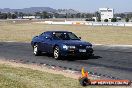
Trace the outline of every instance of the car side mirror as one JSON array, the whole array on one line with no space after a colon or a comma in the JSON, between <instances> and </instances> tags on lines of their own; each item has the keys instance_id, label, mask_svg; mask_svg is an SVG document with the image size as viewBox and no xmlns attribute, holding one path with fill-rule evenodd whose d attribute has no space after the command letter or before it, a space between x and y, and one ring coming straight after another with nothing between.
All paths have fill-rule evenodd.
<instances>
[{"instance_id":1,"label":"car side mirror","mask_svg":"<svg viewBox=\"0 0 132 88\"><path fill-rule=\"evenodd\" d=\"M78 38L81 39L81 37Z\"/></svg>"}]
</instances>

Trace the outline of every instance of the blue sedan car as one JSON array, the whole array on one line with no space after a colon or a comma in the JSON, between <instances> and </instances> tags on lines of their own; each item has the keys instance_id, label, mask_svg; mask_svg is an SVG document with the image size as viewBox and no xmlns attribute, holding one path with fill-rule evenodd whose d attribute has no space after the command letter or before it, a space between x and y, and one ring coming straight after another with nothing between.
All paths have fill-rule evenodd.
<instances>
[{"instance_id":1,"label":"blue sedan car","mask_svg":"<svg viewBox=\"0 0 132 88\"><path fill-rule=\"evenodd\" d=\"M48 31L46 32L45 32L38 36L36 36L32 39L31 44L33 48L34 55L37 56L41 54L43 52L47 53L52 54L55 59L59 59L63 56L78 56L76 57L84 56L82 57L87 56L85 57L89 56L92 56L93 54L92 44L88 42L86 42L79 40L82 38L78 38L74 33L66 31Z\"/></svg>"}]
</instances>

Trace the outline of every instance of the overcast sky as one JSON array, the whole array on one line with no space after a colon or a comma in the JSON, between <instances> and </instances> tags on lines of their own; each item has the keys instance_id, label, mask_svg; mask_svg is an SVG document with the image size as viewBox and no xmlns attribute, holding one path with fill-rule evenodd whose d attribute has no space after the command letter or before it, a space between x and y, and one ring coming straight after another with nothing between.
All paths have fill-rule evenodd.
<instances>
[{"instance_id":1,"label":"overcast sky","mask_svg":"<svg viewBox=\"0 0 132 88\"><path fill-rule=\"evenodd\" d=\"M61 8L64 9L68 9L70 8L81 11L84 12L82 11L89 12L94 12L98 10L98 8L103 7L107 7L116 9L115 10L115 12L127 12L131 11L132 13L132 0L0 0L0 8L13 8L15 9L20 8L18 9L22 8L35 7L51 7L57 9Z\"/></svg>"}]
</instances>

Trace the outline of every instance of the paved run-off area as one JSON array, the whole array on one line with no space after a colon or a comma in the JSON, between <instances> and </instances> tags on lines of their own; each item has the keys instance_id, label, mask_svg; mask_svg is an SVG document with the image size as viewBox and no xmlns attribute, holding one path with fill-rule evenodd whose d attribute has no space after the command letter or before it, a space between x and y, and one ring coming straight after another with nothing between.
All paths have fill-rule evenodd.
<instances>
[{"instance_id":1,"label":"paved run-off area","mask_svg":"<svg viewBox=\"0 0 132 88\"><path fill-rule=\"evenodd\" d=\"M12 60L23 61L29 63L46 64L52 65L55 66L59 66L61 67L74 69L79 70L82 68L80 67L85 67L85 69L86 69L90 72L97 73L95 74L111 78L112 77L116 79L127 79L132 80L132 48L116 48L116 47L112 49L105 47L96 46L94 47L95 53L94 51L95 56L90 58L87 60L80 58L74 58L74 60L56 60L49 56L41 55L43 56L37 56L39 57L34 56L32 52L32 48L29 43L13 43L1 42L0 45L0 57L8 60ZM71 58L66 58L69 59Z\"/></svg>"}]
</instances>

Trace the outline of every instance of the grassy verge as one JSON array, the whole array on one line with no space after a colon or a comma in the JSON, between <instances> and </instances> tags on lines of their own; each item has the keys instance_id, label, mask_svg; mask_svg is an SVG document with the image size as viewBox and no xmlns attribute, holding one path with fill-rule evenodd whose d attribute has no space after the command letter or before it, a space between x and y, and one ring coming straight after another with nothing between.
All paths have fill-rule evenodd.
<instances>
[{"instance_id":1,"label":"grassy verge","mask_svg":"<svg viewBox=\"0 0 132 88\"><path fill-rule=\"evenodd\" d=\"M26 42L30 42L33 36L37 35L45 31L52 30L64 30L71 31L75 33L79 36L82 37L82 40L85 40L95 44L127 44L132 45L132 27L118 27L102 26L88 26L72 25L50 25L38 24L28 23L18 24L14 24L6 23L8 24L2 23L0 23L0 41L11 41Z\"/></svg>"},{"instance_id":2,"label":"grassy verge","mask_svg":"<svg viewBox=\"0 0 132 88\"><path fill-rule=\"evenodd\" d=\"M29 69L25 68L16 67L12 67L8 65L2 64L0 64L0 88L82 88L84 87L80 86L78 80L66 77L65 77L62 75L57 75L45 72L43 72L36 70ZM94 86L90 86L86 88L110 88L105 86L101 87L103 86L98 87Z\"/></svg>"},{"instance_id":3,"label":"grassy verge","mask_svg":"<svg viewBox=\"0 0 132 88\"><path fill-rule=\"evenodd\" d=\"M61 75L56 75L44 72L38 71L33 70L24 68L15 68L5 65L0 65L0 88L81 88L78 83L78 81L70 78L67 78Z\"/></svg>"}]
</instances>

